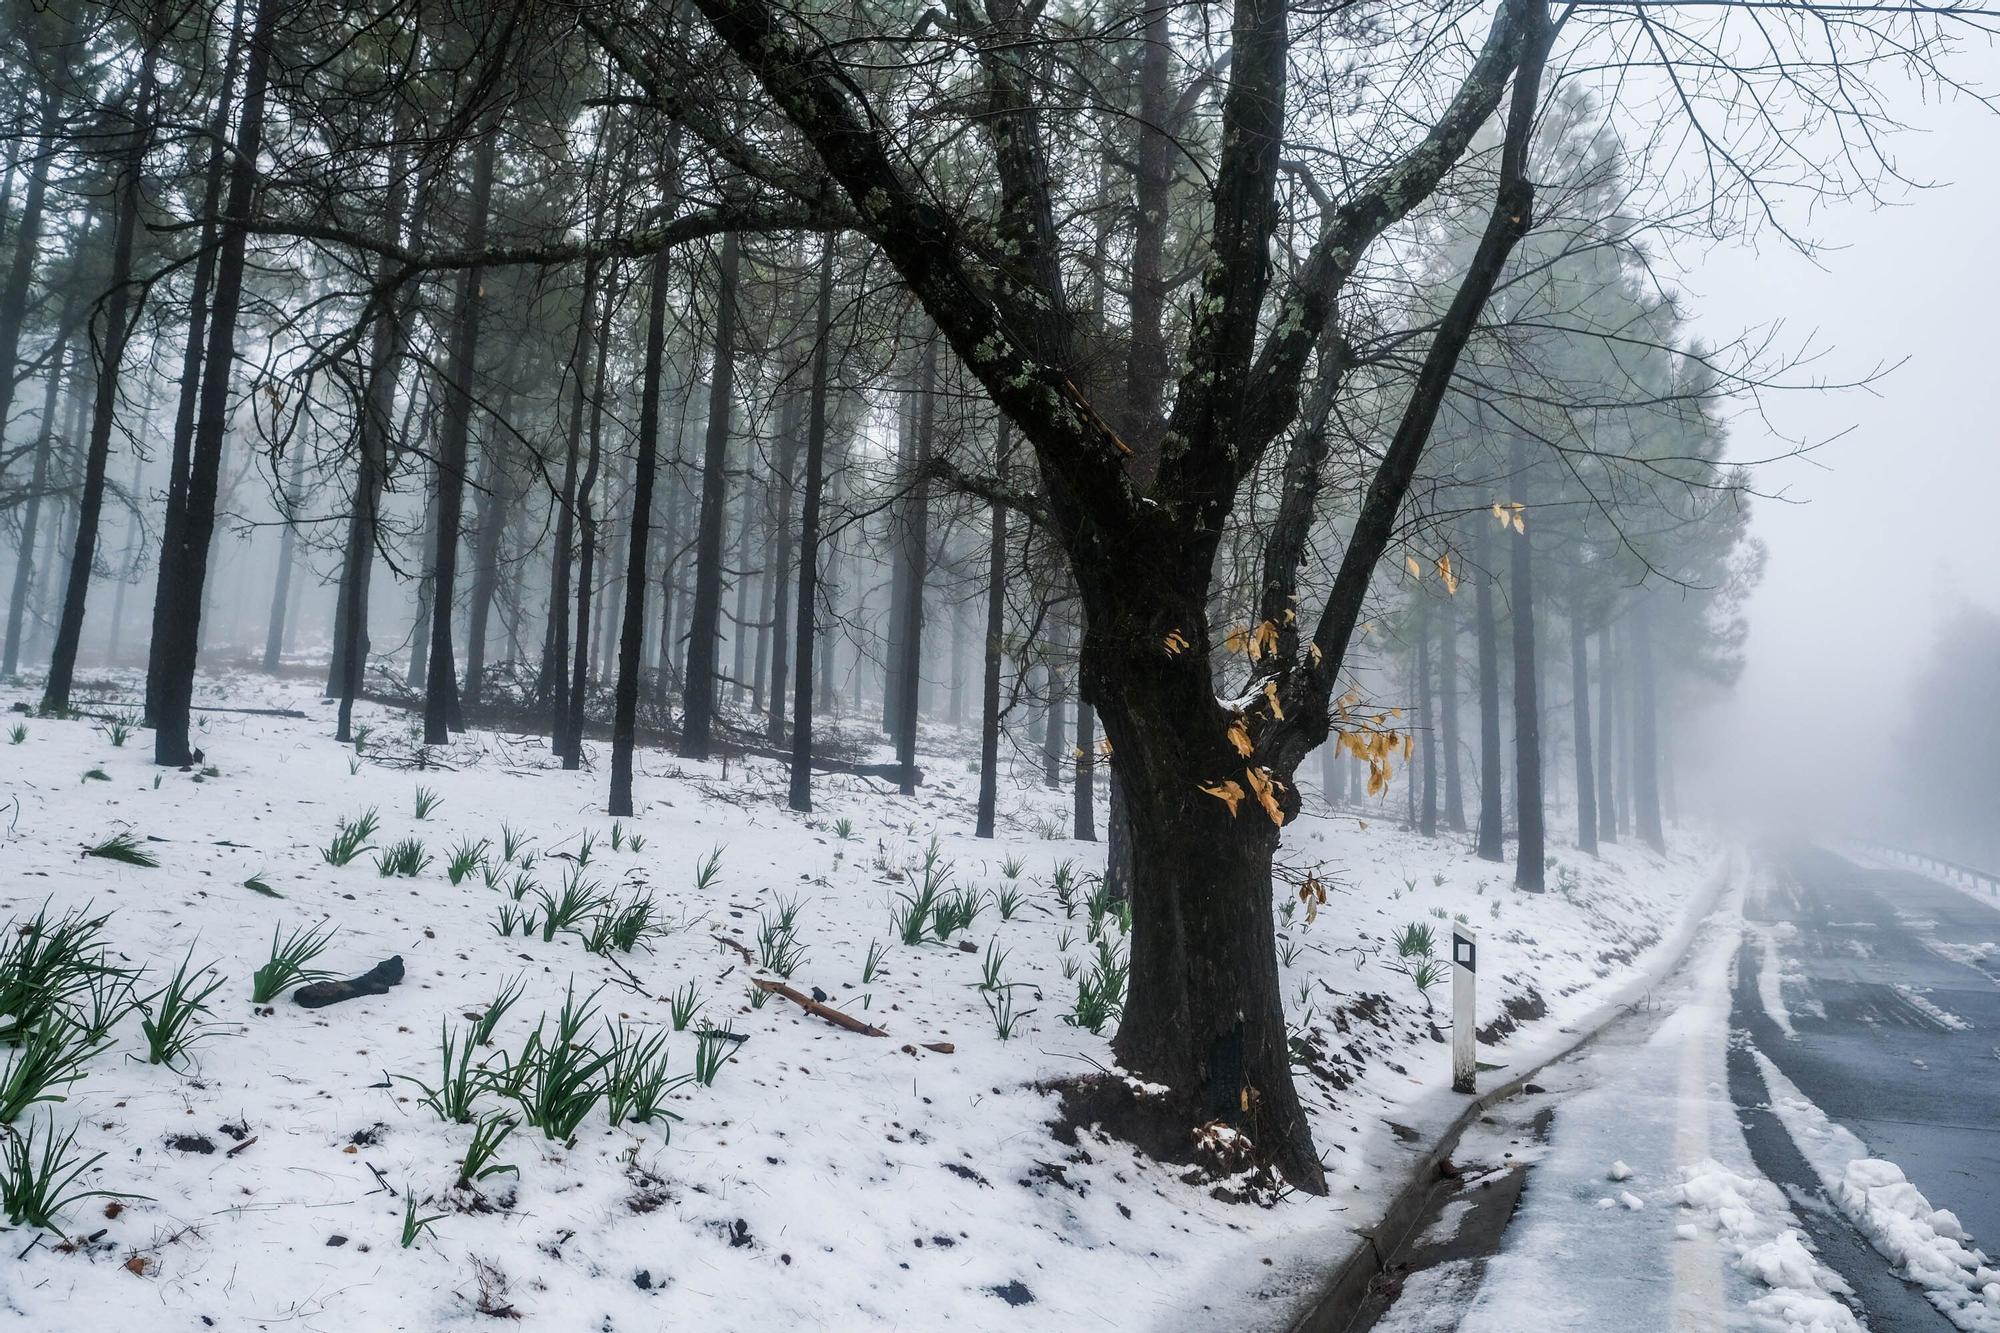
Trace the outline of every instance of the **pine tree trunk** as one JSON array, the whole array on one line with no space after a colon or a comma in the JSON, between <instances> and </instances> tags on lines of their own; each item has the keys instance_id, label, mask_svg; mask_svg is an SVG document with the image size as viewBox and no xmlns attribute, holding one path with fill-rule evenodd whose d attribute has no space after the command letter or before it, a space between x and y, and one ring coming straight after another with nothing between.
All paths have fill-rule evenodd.
<instances>
[{"instance_id":1,"label":"pine tree trunk","mask_svg":"<svg viewBox=\"0 0 2000 1333\"><path fill-rule=\"evenodd\" d=\"M633 815L633 766L640 667L645 631L648 551L660 429L667 290L670 282L669 251L663 248L655 256L651 277L638 444L629 513L629 543L612 728L612 764L607 812L616 818Z\"/></svg>"},{"instance_id":2,"label":"pine tree trunk","mask_svg":"<svg viewBox=\"0 0 2000 1333\"><path fill-rule=\"evenodd\" d=\"M160 685L155 724L155 763L182 767L194 761L189 739L191 702L197 661L220 468L226 431L236 329L246 263L247 231L238 220L251 218L262 137L271 50L280 0L260 0L248 45L242 110L236 144L230 159L226 221L221 228L201 382L199 409L189 459L184 511L179 531L163 544L161 586L166 603L155 623Z\"/></svg>"},{"instance_id":3,"label":"pine tree trunk","mask_svg":"<svg viewBox=\"0 0 2000 1333\"><path fill-rule=\"evenodd\" d=\"M796 392L789 393L781 415L775 479L777 512L775 518L777 547L770 574L774 603L769 609L771 644L768 683L767 739L771 745L782 747L786 740L787 678L790 673L790 652L793 542L793 510L799 437L802 426L802 404Z\"/></svg>"},{"instance_id":4,"label":"pine tree trunk","mask_svg":"<svg viewBox=\"0 0 2000 1333\"><path fill-rule=\"evenodd\" d=\"M726 469L732 410L736 328L736 292L741 262L737 234L725 234L720 257L709 410L704 450L695 573L683 689L683 721L679 753L683 758L706 759L711 751L714 720L727 482Z\"/></svg>"},{"instance_id":5,"label":"pine tree trunk","mask_svg":"<svg viewBox=\"0 0 2000 1333\"><path fill-rule=\"evenodd\" d=\"M807 418L794 637L796 655L789 807L802 813L811 811L811 764L815 714L814 673L818 649L816 627L825 445L827 429L835 250L831 236L823 242L815 310L815 329Z\"/></svg>"},{"instance_id":6,"label":"pine tree trunk","mask_svg":"<svg viewBox=\"0 0 2000 1333\"><path fill-rule=\"evenodd\" d=\"M293 579L296 534L295 511L303 480L303 449L295 451L281 509L282 526L279 556L273 589L262 667L266 674L275 674L280 666L289 620L289 604Z\"/></svg>"},{"instance_id":7,"label":"pine tree trunk","mask_svg":"<svg viewBox=\"0 0 2000 1333\"><path fill-rule=\"evenodd\" d=\"M1479 573L1475 596L1475 629L1480 709L1480 805L1476 851L1478 858L1495 862L1504 861L1504 820L1498 648L1493 589L1496 574L1489 528L1482 522L1478 542Z\"/></svg>"},{"instance_id":8,"label":"pine tree trunk","mask_svg":"<svg viewBox=\"0 0 2000 1333\"><path fill-rule=\"evenodd\" d=\"M1598 854L1596 787L1592 758L1592 732L1589 697L1588 637L1577 602L1581 597L1580 590L1573 599L1569 617L1571 670L1572 724L1576 774L1578 841L1580 849L1594 856Z\"/></svg>"},{"instance_id":9,"label":"pine tree trunk","mask_svg":"<svg viewBox=\"0 0 2000 1333\"><path fill-rule=\"evenodd\" d=\"M501 461L499 445L513 396L503 389L495 416L495 424L482 451L479 516L474 545L473 582L467 611L466 666L461 698L466 705L477 706L482 700L492 603L498 587L502 560L502 541L514 500L507 466Z\"/></svg>"},{"instance_id":10,"label":"pine tree trunk","mask_svg":"<svg viewBox=\"0 0 2000 1333\"><path fill-rule=\"evenodd\" d=\"M581 768L582 746L591 662L591 611L598 540L598 530L594 497L602 456L602 429L611 323L616 303L608 291L604 298L596 339L596 361L591 392L586 463L578 485L577 508L580 548L575 597L575 650L567 695L568 711L563 726L561 757L564 770L575 771Z\"/></svg>"},{"instance_id":11,"label":"pine tree trunk","mask_svg":"<svg viewBox=\"0 0 2000 1333\"><path fill-rule=\"evenodd\" d=\"M1535 893L1545 889L1545 816L1541 758L1532 532L1525 524L1508 538L1511 549L1511 622L1513 647L1514 721L1516 772L1517 887ZM1526 444L1517 434L1511 446L1512 474L1524 496L1529 486Z\"/></svg>"},{"instance_id":12,"label":"pine tree trunk","mask_svg":"<svg viewBox=\"0 0 2000 1333\"><path fill-rule=\"evenodd\" d=\"M1422 836L1433 837L1437 834L1439 806L1437 751L1437 717L1432 705L1433 693L1431 642L1432 600L1423 588L1419 587L1416 594L1419 600L1416 622L1417 649L1415 666L1417 679L1416 699L1418 724L1421 729L1422 802L1418 826Z\"/></svg>"},{"instance_id":13,"label":"pine tree trunk","mask_svg":"<svg viewBox=\"0 0 2000 1333\"><path fill-rule=\"evenodd\" d=\"M901 596L905 609L902 638L898 644L900 696L895 707L896 749L901 794L914 795L917 783L916 745L920 708L925 587L928 575L929 508L929 468L935 422L938 339L935 335L926 340L921 362L917 409L918 416L912 448L914 482L906 499L906 555Z\"/></svg>"},{"instance_id":14,"label":"pine tree trunk","mask_svg":"<svg viewBox=\"0 0 2000 1333\"><path fill-rule=\"evenodd\" d=\"M448 744L453 725L462 726L453 639L457 568L481 326L485 304L481 267L474 265L463 272L451 314L452 346L445 374L443 416L437 469L438 509L432 564L431 616L424 714L425 745ZM485 247L499 128L497 121L482 132L474 156L465 247L476 253Z\"/></svg>"},{"instance_id":15,"label":"pine tree trunk","mask_svg":"<svg viewBox=\"0 0 2000 1333\"><path fill-rule=\"evenodd\" d=\"M9 606L4 652L0 652L0 677L12 678L17 674L22 653L24 619L36 563L35 555L42 502L49 485L49 466L53 451L54 422L60 406L61 388L64 380L69 332L66 308L51 355L33 454L34 461L27 499L23 502L20 537Z\"/></svg>"},{"instance_id":16,"label":"pine tree trunk","mask_svg":"<svg viewBox=\"0 0 2000 1333\"><path fill-rule=\"evenodd\" d=\"M1459 716L1458 623L1456 595L1445 598L1439 620L1439 679L1443 756L1443 821L1450 830L1462 833L1466 828L1464 804Z\"/></svg>"},{"instance_id":17,"label":"pine tree trunk","mask_svg":"<svg viewBox=\"0 0 2000 1333\"><path fill-rule=\"evenodd\" d=\"M1076 711L1075 782L1073 797L1073 837L1080 841L1096 841L1093 778L1096 754L1095 721L1093 708L1080 699Z\"/></svg>"},{"instance_id":18,"label":"pine tree trunk","mask_svg":"<svg viewBox=\"0 0 2000 1333\"><path fill-rule=\"evenodd\" d=\"M1063 624L1058 613L1051 610L1047 642L1048 654L1044 670L1046 705L1043 716L1042 755L1042 776L1045 789L1056 790L1060 788L1061 764L1066 715L1065 710L1066 684L1061 666L1055 657L1067 647Z\"/></svg>"},{"instance_id":19,"label":"pine tree trunk","mask_svg":"<svg viewBox=\"0 0 2000 1333\"><path fill-rule=\"evenodd\" d=\"M50 165L57 156L62 128L62 103L53 88L42 95L40 115L42 128L24 195L21 218L15 232L12 260L5 289L0 292L0 424L8 421L19 380L19 349L39 252Z\"/></svg>"},{"instance_id":20,"label":"pine tree trunk","mask_svg":"<svg viewBox=\"0 0 2000 1333\"><path fill-rule=\"evenodd\" d=\"M42 702L44 712L67 712L95 562L109 454L124 355L137 314L132 301L133 252L142 204L144 160L150 144L159 37L149 30L136 79L138 91L118 200L102 338L94 340L101 349L76 527L72 538L68 578ZM5 421L6 404L0 402L0 423ZM0 363L11 371L11 359Z\"/></svg>"},{"instance_id":21,"label":"pine tree trunk","mask_svg":"<svg viewBox=\"0 0 2000 1333\"><path fill-rule=\"evenodd\" d=\"M983 654L979 785L976 816L976 837L993 838L996 830L1002 669L1003 664L1007 522L1005 509L998 504L990 505L985 632ZM1002 418L996 444L996 475L1005 476L1011 424Z\"/></svg>"},{"instance_id":22,"label":"pine tree trunk","mask_svg":"<svg viewBox=\"0 0 2000 1333\"><path fill-rule=\"evenodd\" d=\"M598 297L599 261L594 258L586 265L576 333L568 366L571 387L561 488L555 519L548 608L540 691L549 704L551 745L559 757L565 752L569 706L568 682L570 650L570 581L575 550L579 468L587 400L587 382L592 359L592 331Z\"/></svg>"},{"instance_id":23,"label":"pine tree trunk","mask_svg":"<svg viewBox=\"0 0 2000 1333\"><path fill-rule=\"evenodd\" d=\"M1631 648L1635 666L1632 731L1634 831L1654 851L1665 851L1658 778L1657 721L1654 653L1651 640L1651 604L1644 596L1637 602L1631 624Z\"/></svg>"},{"instance_id":24,"label":"pine tree trunk","mask_svg":"<svg viewBox=\"0 0 2000 1333\"><path fill-rule=\"evenodd\" d=\"M1595 768L1596 788L1597 835L1600 843L1615 843L1619 834L1617 804L1614 798L1612 748L1614 729L1613 707L1615 670L1611 647L1612 639L1608 622L1598 630L1598 716L1597 751Z\"/></svg>"}]
</instances>

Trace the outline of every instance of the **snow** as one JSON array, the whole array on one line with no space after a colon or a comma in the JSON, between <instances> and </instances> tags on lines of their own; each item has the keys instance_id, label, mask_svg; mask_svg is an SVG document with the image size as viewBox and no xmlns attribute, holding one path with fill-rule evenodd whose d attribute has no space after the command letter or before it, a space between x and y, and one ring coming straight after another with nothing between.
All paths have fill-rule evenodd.
<instances>
[{"instance_id":1,"label":"snow","mask_svg":"<svg viewBox=\"0 0 2000 1333\"><path fill-rule=\"evenodd\" d=\"M1809 1100L1771 1061L1757 1052L1758 1065L1772 1098L1772 1109L1828 1189L1829 1194L1860 1231L1958 1327L1972 1333L2000 1333L2000 1273L1975 1246L1953 1212L1933 1207L1897 1164L1871 1156L1862 1141Z\"/></svg>"},{"instance_id":2,"label":"snow","mask_svg":"<svg viewBox=\"0 0 2000 1333\"><path fill-rule=\"evenodd\" d=\"M525 1328L1075 1328L1116 1310L1119 1327L1277 1327L1465 1102L1450 1092L1445 1019L1383 962L1387 939L1403 924L1469 915L1482 927L1481 1024L1546 1006L1479 1054L1511 1070L1530 1068L1622 1002L1676 949L1714 871L1705 845L1668 857L1617 847L1595 862L1564 853L1555 892L1528 899L1461 845L1398 831L1399 789L1372 813L1309 813L1286 830L1283 864L1335 886L1317 921L1281 920L1284 996L1306 1054L1300 1091L1328 1169L1328 1199L1286 1193L1261 1207L1213 1198L1213 1184L1086 1130L1070 1145L1050 1133L1059 1106L1043 1082L1114 1067L1108 1038L1062 1022L1077 989L1062 969L1086 950L1087 913L1065 914L1050 886L1059 863L1096 866L1102 847L1064 840L1070 794L1003 781L1001 839L969 837L975 778L953 733L927 733L920 795L903 799L862 778L820 776L814 817L784 810L782 768L760 761L693 763L642 750L637 781L643 849L612 849L597 746L583 772L561 772L537 738L481 732L420 752L403 713L361 704L372 739L361 757L330 740L332 712L307 682L204 677L196 703L300 709L306 718L198 713L209 772L157 772L140 737L118 748L88 720L28 719L25 742L0 749L0 824L10 876L0 887L0 921L94 903L120 957L158 980L187 950L222 976L213 1033L183 1071L148 1065L131 1017L61 1105L38 1110L104 1157L89 1184L136 1194L113 1219L94 1200L69 1211L69 1230L92 1239L70 1254L13 1232L15 1261L0 1266L0 1320L98 1333L145 1309L164 1327L289 1322L332 1329L433 1329L504 1309ZM471 1130L439 1121L400 1077L437 1078L439 1022L460 1029L514 975L526 989L479 1059L514 1051L572 986L610 1021L662 1028L674 989L698 986L707 1019L748 1036L714 1084L675 1092L676 1123L611 1127L599 1108L569 1145L518 1128L499 1155L520 1169L475 1197L449 1190ZM499 842L503 824L532 837L533 878L553 888L594 834L587 874L624 897L650 890L677 929L632 955L594 956L573 937L501 937L493 926L504 892L443 875L445 852L463 839ZM273 932L325 920L338 931L322 965L346 975L401 954L409 979L391 992L318 1011L249 1005L247 983ZM959 947L895 941L890 908L930 839L988 904ZM778 999L750 1005L751 965L717 936L756 952L759 918L796 899L804 958L791 983L889 1032L886 1041L841 1031ZM338 822L374 806L382 818L375 844L420 836L438 860L417 879L380 878L369 853L338 869L319 854ZM1004 1041L976 984L992 942L1024 1019ZM161 859L156 870L79 857L81 847L127 828ZM406 1190L443 1218L411 1249L398 1245ZM697 891L693 866L721 847L719 882ZM690 1032L668 1032L674 1072L691 1068ZM991 895L1011 885L1024 904L1002 922ZM419 784L442 797L427 820L412 813ZM872 942L886 948L873 982L860 978ZM271 900L242 887L255 874L285 896ZM169 1147L182 1134L210 1140L212 1152Z\"/></svg>"},{"instance_id":3,"label":"snow","mask_svg":"<svg viewBox=\"0 0 2000 1333\"><path fill-rule=\"evenodd\" d=\"M1954 1031L1968 1031L1972 1025L1962 1018L1940 1007L1911 985L1899 983L1894 987L1902 999L1944 1029Z\"/></svg>"}]
</instances>

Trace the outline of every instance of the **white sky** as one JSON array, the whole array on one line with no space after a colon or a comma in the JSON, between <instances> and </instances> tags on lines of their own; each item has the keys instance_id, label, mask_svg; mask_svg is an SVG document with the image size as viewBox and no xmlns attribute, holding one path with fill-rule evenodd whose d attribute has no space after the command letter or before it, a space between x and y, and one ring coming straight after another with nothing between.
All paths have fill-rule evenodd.
<instances>
[{"instance_id":1,"label":"white sky","mask_svg":"<svg viewBox=\"0 0 2000 1333\"><path fill-rule=\"evenodd\" d=\"M1718 249L1691 268L1686 284L1697 325L1714 341L1782 319L1785 344L1827 347L1816 368L1825 379L1849 378L1908 357L1872 392L1778 394L1766 405L1774 428L1787 437L1843 437L1807 458L1776 464L1758 477L1760 490L1782 490L1798 504L1759 503L1753 526L1771 553L1765 580L1751 605L1747 671L1703 749L1713 770L1702 776L1687 762L1684 800L1708 792L1728 811L1752 803L1778 814L1839 813L1878 794L1892 767L1888 751L1900 737L1907 690L1947 609L1964 599L2000 607L1991 572L2000 526L2000 225L2000 117L1965 100L1926 106L1913 97L1902 111L1916 130L1894 141L1903 173L1938 188L1905 193L1894 207L1847 206L1824 212L1811 231L1830 248L1815 265L1779 243ZM1747 415L1737 422L1731 452L1749 458L1783 447ZM2000 87L2000 56L1988 49L1972 61L1993 71L1985 86Z\"/></svg>"}]
</instances>

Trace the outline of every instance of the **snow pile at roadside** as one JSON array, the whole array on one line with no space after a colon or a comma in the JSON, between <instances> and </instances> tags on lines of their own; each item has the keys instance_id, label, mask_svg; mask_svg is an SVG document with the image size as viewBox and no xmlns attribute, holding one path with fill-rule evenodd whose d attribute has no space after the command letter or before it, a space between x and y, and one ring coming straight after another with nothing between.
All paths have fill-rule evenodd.
<instances>
[{"instance_id":1,"label":"snow pile at roadside","mask_svg":"<svg viewBox=\"0 0 2000 1333\"><path fill-rule=\"evenodd\" d=\"M1832 1198L1876 1248L1914 1282L1952 1322L1969 1333L2000 1333L2000 1276L1949 1210L1935 1209L1895 1163L1869 1156L1862 1142L1813 1103L1765 1056L1754 1052L1772 1098L1772 1110L1825 1184Z\"/></svg>"},{"instance_id":2,"label":"snow pile at roadside","mask_svg":"<svg viewBox=\"0 0 2000 1333\"><path fill-rule=\"evenodd\" d=\"M1771 1290L1750 1300L1747 1309L1780 1327L1808 1333L1864 1333L1864 1327L1834 1295L1850 1291L1845 1281L1818 1260L1797 1228L1789 1225L1790 1210L1781 1192L1767 1179L1738 1174L1711 1158L1681 1169L1675 1199L1709 1226L1737 1269Z\"/></svg>"},{"instance_id":3,"label":"snow pile at roadside","mask_svg":"<svg viewBox=\"0 0 2000 1333\"><path fill-rule=\"evenodd\" d=\"M356 1329L432 1329L481 1314L506 1314L528 1328L1070 1328L1092 1324L1252 1328L1274 1324L1403 1178L1428 1132L1455 1112L1444 1032L1389 941L1400 930L1467 917L1481 928L1481 1059L1518 1069L1613 997L1665 947L1713 871L1706 848L1664 859L1624 847L1595 862L1561 850L1546 896L1514 892L1509 869L1393 828L1402 790L1373 812L1306 815L1285 831L1287 875L1313 871L1335 891L1313 922L1296 906L1280 914L1281 973L1306 1107L1333 1193L1248 1206L1213 1198L1210 1183L1084 1127L1059 1135L1060 1101L1042 1085L1111 1067L1110 1034L1074 1024L1080 982L1126 949L1118 916L1087 905L1102 845L1067 840L1069 794L1003 775L999 840L970 837L976 777L950 732L926 735L924 787L906 799L863 777L821 775L810 819L784 809L784 770L757 759L699 764L641 751L636 820L604 818L601 749L580 773L553 767L539 739L479 732L426 752L400 712L363 705L364 752L332 743L331 710L305 682L205 678L197 702L298 709L305 717L199 713L205 769L156 771L143 732L121 746L94 720L27 719L22 743L0 748L1 922L92 905L122 966L147 968L143 995L185 958L217 969L211 1035L180 1070L147 1064L136 1016L125 1018L61 1105L32 1112L106 1155L84 1184L139 1195L108 1215L100 1198L69 1210L74 1253L12 1233L19 1259L0 1266L0 1317L88 1332L119 1327L136 1306L178 1325L289 1321ZM618 1029L665 1035L671 1073L690 1073L708 1022L742 1037L711 1086L681 1085L666 1101L677 1120L611 1126L600 1105L567 1142L518 1126L498 1156L519 1170L470 1192L451 1189L473 1127L440 1120L411 1079L440 1081L439 1025L457 1035L516 976L523 993L474 1060L498 1070L572 994L596 999L589 1041ZM319 965L346 976L400 954L409 977L391 992L318 1011L249 1004L249 978L281 932L325 922L337 932ZM631 953L588 953L577 933L501 935L501 921L581 877L627 904L649 894L671 930ZM934 838L950 884L980 905L971 927L906 945L890 924ZM795 917L789 984L891 1034L884 1040L834 1028L779 997L752 1003L774 925ZM338 826L373 807L381 820L369 851L336 868L321 853ZM78 854L123 829L161 863L144 869ZM414 878L378 875L376 853L415 837L433 860ZM407 1198L440 1219L408 1249L398 1243ZM487 870L448 880L450 852L483 842ZM673 996L690 988L702 1007L684 1030L670 1025ZM700 885L696 867L719 847L720 871ZM506 1113L511 1103L481 1093L478 1114ZM418 787L439 803L417 816Z\"/></svg>"}]
</instances>

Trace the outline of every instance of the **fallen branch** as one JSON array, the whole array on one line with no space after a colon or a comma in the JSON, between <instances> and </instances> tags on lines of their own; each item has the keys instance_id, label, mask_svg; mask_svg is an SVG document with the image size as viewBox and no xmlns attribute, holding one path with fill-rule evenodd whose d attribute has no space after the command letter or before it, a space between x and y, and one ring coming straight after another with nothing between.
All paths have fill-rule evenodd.
<instances>
[{"instance_id":1,"label":"fallen branch","mask_svg":"<svg viewBox=\"0 0 2000 1333\"><path fill-rule=\"evenodd\" d=\"M784 983L762 978L753 978L753 984L761 990L778 995L795 1003L808 1012L847 1030L874 1037L885 1037L889 1035L885 1030L873 1026L822 1003Z\"/></svg>"},{"instance_id":2,"label":"fallen branch","mask_svg":"<svg viewBox=\"0 0 2000 1333\"><path fill-rule=\"evenodd\" d=\"M756 966L756 958L746 946L740 942L718 933L712 933L711 938L721 945L734 950L743 957L744 961L751 966Z\"/></svg>"}]
</instances>

